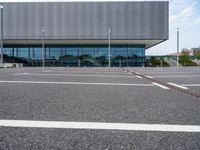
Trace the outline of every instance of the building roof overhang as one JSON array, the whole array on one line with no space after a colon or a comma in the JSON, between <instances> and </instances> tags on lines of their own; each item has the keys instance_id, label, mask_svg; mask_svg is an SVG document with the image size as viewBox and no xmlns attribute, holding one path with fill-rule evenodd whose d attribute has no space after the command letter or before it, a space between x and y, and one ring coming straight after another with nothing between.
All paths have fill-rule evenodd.
<instances>
[{"instance_id":1,"label":"building roof overhang","mask_svg":"<svg viewBox=\"0 0 200 150\"><path fill-rule=\"evenodd\" d=\"M108 39L98 40L89 40L91 39L78 40L60 39L45 39L45 44L51 45L64 44L62 45L66 44L70 45L77 44L84 44L82 45L91 44L98 44L103 45L108 44ZM168 39L160 40L121 40L111 39L111 44L116 44L114 45L121 44L126 44L141 45L145 45L145 49L147 49L156 45ZM4 44L9 45L27 45L31 44L35 45L42 44L42 39L38 40L40 39L31 40L33 39L5 39L4 42Z\"/></svg>"}]
</instances>

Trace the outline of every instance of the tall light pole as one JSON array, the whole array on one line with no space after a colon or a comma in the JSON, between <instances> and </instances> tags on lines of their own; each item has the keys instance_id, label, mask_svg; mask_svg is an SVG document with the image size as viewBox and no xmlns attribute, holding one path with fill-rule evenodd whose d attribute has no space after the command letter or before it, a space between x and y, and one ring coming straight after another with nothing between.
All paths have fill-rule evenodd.
<instances>
[{"instance_id":1,"label":"tall light pole","mask_svg":"<svg viewBox=\"0 0 200 150\"><path fill-rule=\"evenodd\" d=\"M177 67L179 67L179 28L177 28Z\"/></svg>"},{"instance_id":2,"label":"tall light pole","mask_svg":"<svg viewBox=\"0 0 200 150\"><path fill-rule=\"evenodd\" d=\"M110 69L111 65L111 53L110 46L110 42L111 34L110 36L111 32L111 29L109 27L108 33L109 31L108 36L108 65Z\"/></svg>"},{"instance_id":3,"label":"tall light pole","mask_svg":"<svg viewBox=\"0 0 200 150\"><path fill-rule=\"evenodd\" d=\"M44 56L45 52L45 46L44 39L45 31L46 30L42 29L42 65L44 69L45 65L45 60Z\"/></svg>"},{"instance_id":4,"label":"tall light pole","mask_svg":"<svg viewBox=\"0 0 200 150\"><path fill-rule=\"evenodd\" d=\"M1 54L0 63L3 64L3 4L0 5L1 13Z\"/></svg>"}]
</instances>

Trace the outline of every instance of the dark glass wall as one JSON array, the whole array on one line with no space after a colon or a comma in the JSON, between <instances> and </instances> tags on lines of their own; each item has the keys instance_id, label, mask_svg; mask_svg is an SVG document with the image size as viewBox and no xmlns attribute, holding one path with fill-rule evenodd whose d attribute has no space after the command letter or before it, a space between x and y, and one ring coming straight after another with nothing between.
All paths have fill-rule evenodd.
<instances>
[{"instance_id":1,"label":"dark glass wall","mask_svg":"<svg viewBox=\"0 0 200 150\"><path fill-rule=\"evenodd\" d=\"M82 66L108 66L108 45L46 45L44 54L45 58L45 66L71 66L75 67ZM119 67L134 66L145 66L145 50L144 45L111 45L111 66ZM41 46L33 45L26 46L20 45L13 46L6 45L4 49L4 57L6 62L11 62L22 63L26 66L34 66L32 67L42 66L42 50Z\"/></svg>"}]
</instances>

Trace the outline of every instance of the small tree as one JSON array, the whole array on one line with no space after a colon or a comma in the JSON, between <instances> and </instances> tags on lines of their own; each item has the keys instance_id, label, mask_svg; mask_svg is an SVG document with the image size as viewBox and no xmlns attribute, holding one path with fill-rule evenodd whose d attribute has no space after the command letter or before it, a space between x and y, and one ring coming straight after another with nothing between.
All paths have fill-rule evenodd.
<instances>
[{"instance_id":1,"label":"small tree","mask_svg":"<svg viewBox=\"0 0 200 150\"><path fill-rule=\"evenodd\" d=\"M189 58L189 52L185 47L182 51L180 58L180 62L184 67L185 65L185 63L188 62Z\"/></svg>"},{"instance_id":2,"label":"small tree","mask_svg":"<svg viewBox=\"0 0 200 150\"><path fill-rule=\"evenodd\" d=\"M196 58L199 59L200 59L200 48L199 50L196 54Z\"/></svg>"},{"instance_id":3,"label":"small tree","mask_svg":"<svg viewBox=\"0 0 200 150\"><path fill-rule=\"evenodd\" d=\"M187 48L183 48L182 50L182 54L181 55L185 56L189 56L189 50Z\"/></svg>"},{"instance_id":4,"label":"small tree","mask_svg":"<svg viewBox=\"0 0 200 150\"><path fill-rule=\"evenodd\" d=\"M182 50L181 59L188 60L189 58L189 51L185 48Z\"/></svg>"}]
</instances>

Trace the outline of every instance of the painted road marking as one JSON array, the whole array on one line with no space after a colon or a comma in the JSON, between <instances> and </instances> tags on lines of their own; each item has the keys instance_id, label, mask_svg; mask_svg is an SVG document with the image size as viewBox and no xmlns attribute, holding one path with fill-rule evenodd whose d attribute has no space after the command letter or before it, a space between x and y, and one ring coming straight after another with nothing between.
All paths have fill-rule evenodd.
<instances>
[{"instance_id":1,"label":"painted road marking","mask_svg":"<svg viewBox=\"0 0 200 150\"><path fill-rule=\"evenodd\" d=\"M127 74L124 72L114 72L104 71L100 71L102 72L97 71L94 70L94 71L78 71L69 70L63 71L59 70L57 71L53 71L56 72L64 72L77 73L94 73L94 72L95 71L95 72L96 73L103 74Z\"/></svg>"},{"instance_id":2,"label":"painted road marking","mask_svg":"<svg viewBox=\"0 0 200 150\"><path fill-rule=\"evenodd\" d=\"M90 68L86 68L90 70L74 70L76 68L69 68L59 69L55 68L51 68L49 69L53 69L49 71L52 72L59 72L64 73L62 72L67 73L65 72L72 73L92 73L96 72L94 73L105 74L119 74L126 75L126 73L121 71L122 70L112 70L114 71L109 70L105 70L93 69L91 71Z\"/></svg>"},{"instance_id":3,"label":"painted road marking","mask_svg":"<svg viewBox=\"0 0 200 150\"><path fill-rule=\"evenodd\" d=\"M181 84L181 86L185 86L188 87L186 86L193 87L199 87L200 85L200 84Z\"/></svg>"},{"instance_id":4,"label":"painted road marking","mask_svg":"<svg viewBox=\"0 0 200 150\"><path fill-rule=\"evenodd\" d=\"M130 78L137 77L135 76L121 75L97 75L93 74L95 75L89 74L84 75L78 74L38 74L31 73L27 74L13 74L17 76L23 75L27 75L32 76L30 75L35 76L33 75L38 76L70 76L77 77L75 76L80 77L117 77Z\"/></svg>"},{"instance_id":5,"label":"painted road marking","mask_svg":"<svg viewBox=\"0 0 200 150\"><path fill-rule=\"evenodd\" d=\"M142 79L142 77L137 75L136 76L136 77Z\"/></svg>"},{"instance_id":6,"label":"painted road marking","mask_svg":"<svg viewBox=\"0 0 200 150\"><path fill-rule=\"evenodd\" d=\"M154 77L146 75L147 79L148 78L154 79L152 78Z\"/></svg>"},{"instance_id":7,"label":"painted road marking","mask_svg":"<svg viewBox=\"0 0 200 150\"><path fill-rule=\"evenodd\" d=\"M182 89L189 89L189 88L179 85L169 82L167 82L167 83L176 87L178 87Z\"/></svg>"},{"instance_id":8,"label":"painted road marking","mask_svg":"<svg viewBox=\"0 0 200 150\"><path fill-rule=\"evenodd\" d=\"M151 83L153 84L164 89L169 89L169 88L160 84L153 82Z\"/></svg>"},{"instance_id":9,"label":"painted road marking","mask_svg":"<svg viewBox=\"0 0 200 150\"><path fill-rule=\"evenodd\" d=\"M42 81L0 81L0 83L15 83L30 84L61 84L68 85L66 84L71 85L107 85L116 86L114 85L119 86L117 85L122 86L138 86L147 87L145 86L151 87L155 85L151 84L134 84L118 83L94 83L90 82L92 83L86 82L58 82Z\"/></svg>"},{"instance_id":10,"label":"painted road marking","mask_svg":"<svg viewBox=\"0 0 200 150\"><path fill-rule=\"evenodd\" d=\"M20 73L16 74L12 74L16 76L21 75L28 75L30 73Z\"/></svg>"},{"instance_id":11,"label":"painted road marking","mask_svg":"<svg viewBox=\"0 0 200 150\"><path fill-rule=\"evenodd\" d=\"M158 72L150 71L146 71L141 73L146 74L144 73L149 74L184 74L187 73L185 74L190 73L191 75L191 71L189 72L164 72L166 71ZM194 71L194 73L195 73L195 72Z\"/></svg>"},{"instance_id":12,"label":"painted road marking","mask_svg":"<svg viewBox=\"0 0 200 150\"><path fill-rule=\"evenodd\" d=\"M51 70L44 70L41 72L51 72Z\"/></svg>"},{"instance_id":13,"label":"painted road marking","mask_svg":"<svg viewBox=\"0 0 200 150\"><path fill-rule=\"evenodd\" d=\"M135 72L137 74L141 74L139 72Z\"/></svg>"},{"instance_id":14,"label":"painted road marking","mask_svg":"<svg viewBox=\"0 0 200 150\"><path fill-rule=\"evenodd\" d=\"M181 77L179 78L184 77L200 77L200 75L170 75L168 76L154 76L154 78L172 78Z\"/></svg>"},{"instance_id":15,"label":"painted road marking","mask_svg":"<svg viewBox=\"0 0 200 150\"><path fill-rule=\"evenodd\" d=\"M42 128L58 128L77 129L89 129L108 130L122 130L141 131L149 131L176 132L200 132L200 126L196 125L179 125L159 124L141 124L121 123L110 123L90 122L74 122L54 121L40 121L20 120L0 120L0 126L11 127L15 127Z\"/></svg>"}]
</instances>

